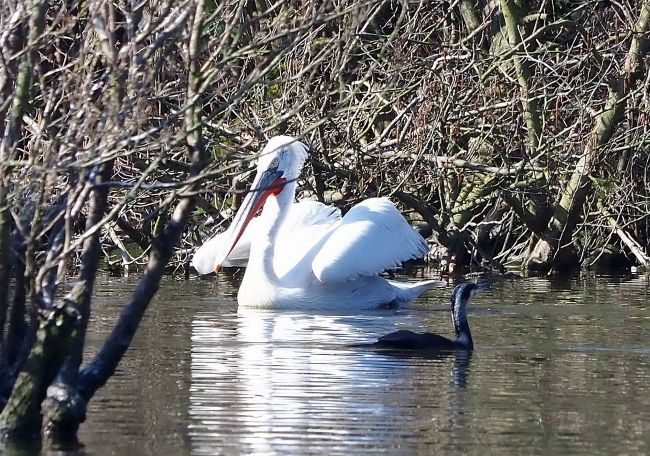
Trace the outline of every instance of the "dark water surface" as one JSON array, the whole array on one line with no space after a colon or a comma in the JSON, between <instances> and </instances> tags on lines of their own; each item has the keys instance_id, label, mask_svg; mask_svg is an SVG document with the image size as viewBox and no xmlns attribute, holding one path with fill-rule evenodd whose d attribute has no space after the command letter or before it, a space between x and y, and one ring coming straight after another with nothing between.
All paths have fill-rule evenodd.
<instances>
[{"instance_id":1,"label":"dark water surface","mask_svg":"<svg viewBox=\"0 0 650 456\"><path fill-rule=\"evenodd\" d=\"M450 336L452 331L448 309L449 288L432 290L407 310L345 315L285 312L249 312L238 315L233 282L223 275L218 278L184 280L166 279L119 371L91 403L88 419L79 433L87 454L171 455L198 454L462 454L650 454L650 276L576 278L568 280L523 279L496 283L490 291L475 297L468 312L476 347L474 354L427 357L394 356L348 347L349 343L369 341L398 328L433 331ZM90 338L91 350L98 348L134 284L136 279L103 278L99 283Z\"/></svg>"}]
</instances>

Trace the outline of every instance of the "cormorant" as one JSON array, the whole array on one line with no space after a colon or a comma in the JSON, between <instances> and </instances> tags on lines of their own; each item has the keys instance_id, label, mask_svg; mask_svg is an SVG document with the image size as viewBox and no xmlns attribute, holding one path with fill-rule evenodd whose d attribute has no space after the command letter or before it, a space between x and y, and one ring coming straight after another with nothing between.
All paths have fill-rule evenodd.
<instances>
[{"instance_id":1,"label":"cormorant","mask_svg":"<svg viewBox=\"0 0 650 456\"><path fill-rule=\"evenodd\" d=\"M407 330L399 330L379 338L377 342L364 346L373 348L399 350L438 350L442 351L451 350L473 350L473 342L466 314L466 307L470 298L475 294L490 288L489 283L476 284L472 283L464 283L456 286L451 295L451 313L455 331L456 339L452 340L433 333L417 333Z\"/></svg>"}]
</instances>

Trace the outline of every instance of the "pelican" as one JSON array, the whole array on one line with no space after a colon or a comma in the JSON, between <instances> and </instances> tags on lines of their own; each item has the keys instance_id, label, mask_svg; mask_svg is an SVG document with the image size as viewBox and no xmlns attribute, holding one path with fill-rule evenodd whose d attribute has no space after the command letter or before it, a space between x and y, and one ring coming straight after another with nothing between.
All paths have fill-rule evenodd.
<instances>
[{"instance_id":1,"label":"pelican","mask_svg":"<svg viewBox=\"0 0 650 456\"><path fill-rule=\"evenodd\" d=\"M206 274L225 266L247 266L238 293L239 308L342 310L368 309L389 306L405 306L430 287L444 285L436 280L407 283L388 280L378 275L384 271L399 266L406 260L422 257L429 250L426 241L415 231L387 198L370 198L352 207L343 218L338 209L313 201L294 202L298 178L308 154L306 146L291 136L272 137L259 156L256 174L252 186L228 229L200 247L193 258L193 266L200 274Z\"/></svg>"},{"instance_id":2,"label":"pelican","mask_svg":"<svg viewBox=\"0 0 650 456\"><path fill-rule=\"evenodd\" d=\"M486 283L477 284L469 283L464 283L456 286L451 295L451 313L456 339L452 340L433 333L418 333L407 330L399 330L381 337L374 344L357 344L356 347L367 347L383 349L406 350L422 350L439 351L462 350L472 351L474 346L466 314L466 307L469 300L475 294L489 289L490 285Z\"/></svg>"}]
</instances>

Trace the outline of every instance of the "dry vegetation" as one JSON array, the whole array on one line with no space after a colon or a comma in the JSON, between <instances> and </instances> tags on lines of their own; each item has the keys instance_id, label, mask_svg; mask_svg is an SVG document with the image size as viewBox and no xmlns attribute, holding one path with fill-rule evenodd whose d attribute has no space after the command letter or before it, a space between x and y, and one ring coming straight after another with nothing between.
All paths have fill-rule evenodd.
<instances>
[{"instance_id":1,"label":"dry vegetation","mask_svg":"<svg viewBox=\"0 0 650 456\"><path fill-rule=\"evenodd\" d=\"M596 265L649 266L650 218L650 73L646 72L650 22L650 1L388 1L255 1L5 0L0 7L0 264L0 328L4 331L1 427L8 436L40 432L41 403L49 386L44 427L55 441L83 420L85 404L114 371L167 266L187 267L193 248L210 234L229 214L231 189L246 182L235 178L246 169L269 135L284 133L299 136L311 146L310 164L304 176L303 196L347 206L367 196L388 195L431 230L432 259L442 270L513 267L541 272ZM115 267L146 263L144 276L103 351L84 367L79 367L94 278L102 257ZM66 282L76 284L64 300L58 300Z\"/></svg>"}]
</instances>

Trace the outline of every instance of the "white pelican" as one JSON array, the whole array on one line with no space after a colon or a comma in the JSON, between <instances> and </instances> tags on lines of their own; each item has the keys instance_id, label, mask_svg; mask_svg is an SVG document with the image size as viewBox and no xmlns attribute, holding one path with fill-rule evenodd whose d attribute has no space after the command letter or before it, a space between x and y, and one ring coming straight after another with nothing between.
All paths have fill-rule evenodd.
<instances>
[{"instance_id":1,"label":"white pelican","mask_svg":"<svg viewBox=\"0 0 650 456\"><path fill-rule=\"evenodd\" d=\"M259 158L256 176L252 186L229 228L200 247L193 258L193 265L199 273L206 274L225 266L247 266L238 294L239 307L290 309L349 310L406 305L430 287L444 285L436 280L407 283L392 281L378 275L387 269L398 267L405 261L423 256L428 250L427 242L408 224L388 198L370 198L356 205L342 218L338 209L313 201L294 202L298 178L307 156L307 147L292 137L278 136L270 139ZM261 215L254 217L261 208Z\"/></svg>"}]
</instances>

